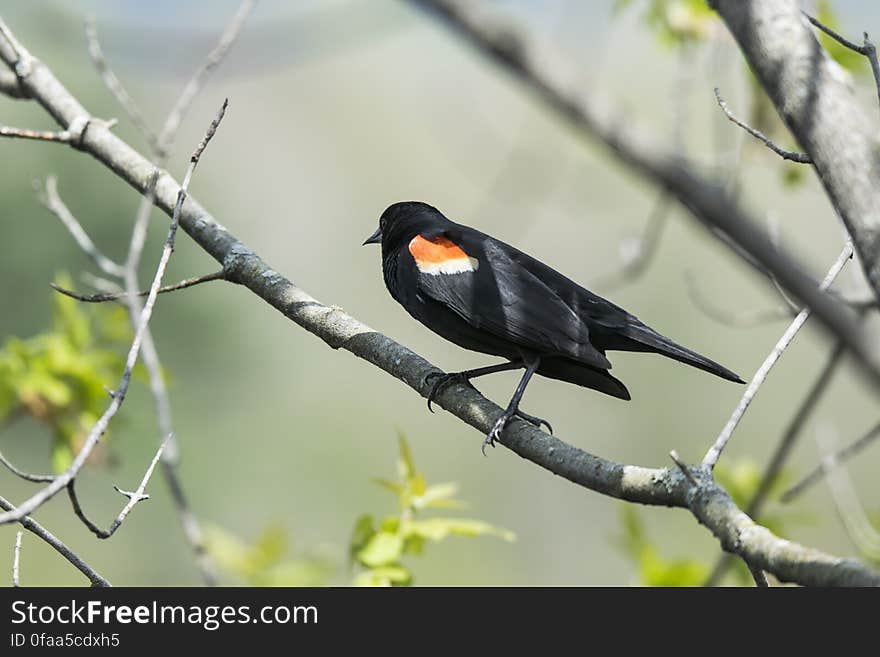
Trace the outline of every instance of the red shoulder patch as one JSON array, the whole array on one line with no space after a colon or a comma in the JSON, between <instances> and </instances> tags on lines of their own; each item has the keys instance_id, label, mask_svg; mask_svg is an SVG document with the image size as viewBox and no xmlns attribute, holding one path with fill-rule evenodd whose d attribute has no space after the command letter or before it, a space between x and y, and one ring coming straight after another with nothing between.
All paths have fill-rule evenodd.
<instances>
[{"instance_id":1,"label":"red shoulder patch","mask_svg":"<svg viewBox=\"0 0 880 657\"><path fill-rule=\"evenodd\" d=\"M408 249L420 271L431 275L464 273L477 270L478 265L477 259L471 257L457 245L446 237L440 237L430 240L418 235L409 242Z\"/></svg>"}]
</instances>

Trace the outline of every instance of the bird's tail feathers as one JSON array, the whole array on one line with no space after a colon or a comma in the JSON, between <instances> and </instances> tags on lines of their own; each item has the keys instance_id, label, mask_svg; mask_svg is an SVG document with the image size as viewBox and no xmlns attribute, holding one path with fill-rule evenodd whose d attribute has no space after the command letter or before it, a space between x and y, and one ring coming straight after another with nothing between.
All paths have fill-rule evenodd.
<instances>
[{"instance_id":1,"label":"bird's tail feathers","mask_svg":"<svg viewBox=\"0 0 880 657\"><path fill-rule=\"evenodd\" d=\"M678 344L647 326L640 323L630 323L621 331L622 335L644 347L643 351L651 351L711 373L724 379L739 383L745 383L745 381L735 373L712 360Z\"/></svg>"}]
</instances>

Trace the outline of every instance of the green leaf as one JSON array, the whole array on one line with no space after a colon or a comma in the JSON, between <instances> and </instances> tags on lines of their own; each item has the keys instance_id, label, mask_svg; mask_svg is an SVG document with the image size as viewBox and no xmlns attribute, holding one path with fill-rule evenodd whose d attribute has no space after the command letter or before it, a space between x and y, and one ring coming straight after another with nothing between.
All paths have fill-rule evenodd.
<instances>
[{"instance_id":1,"label":"green leaf","mask_svg":"<svg viewBox=\"0 0 880 657\"><path fill-rule=\"evenodd\" d=\"M373 568L393 564L401 558L403 554L404 539L400 534L387 532L383 530L376 533L368 540L366 544L357 554L357 560L365 566Z\"/></svg>"},{"instance_id":2,"label":"green leaf","mask_svg":"<svg viewBox=\"0 0 880 657\"><path fill-rule=\"evenodd\" d=\"M355 561L358 551L361 551L375 532L374 525L374 520L371 514L362 514L356 521L349 543L349 557L350 561Z\"/></svg>"},{"instance_id":3,"label":"green leaf","mask_svg":"<svg viewBox=\"0 0 880 657\"><path fill-rule=\"evenodd\" d=\"M398 433L398 438L400 454L399 467L399 474L402 481L407 482L417 473L412 453L408 443L403 433Z\"/></svg>"},{"instance_id":4,"label":"green leaf","mask_svg":"<svg viewBox=\"0 0 880 657\"><path fill-rule=\"evenodd\" d=\"M258 586L285 587L306 587L321 586L325 584L331 573L330 565L318 559L294 559L277 564L258 576L255 582Z\"/></svg>"},{"instance_id":5,"label":"green leaf","mask_svg":"<svg viewBox=\"0 0 880 657\"><path fill-rule=\"evenodd\" d=\"M379 478L374 478L373 481L376 484L390 491L400 498L403 495L405 488L402 484L385 479Z\"/></svg>"},{"instance_id":6,"label":"green leaf","mask_svg":"<svg viewBox=\"0 0 880 657\"><path fill-rule=\"evenodd\" d=\"M424 492L419 496L413 499L413 505L415 509L430 508L462 508L467 506L463 503L452 498L458 493L458 486L454 483L444 483L429 486L425 488Z\"/></svg>"},{"instance_id":7,"label":"green leaf","mask_svg":"<svg viewBox=\"0 0 880 657\"><path fill-rule=\"evenodd\" d=\"M515 534L509 530L501 529L480 520L452 518L432 518L423 520L413 520L406 522L402 525L402 531L405 536L418 536L425 539L438 542L450 535L471 537L489 535L496 536L511 542L515 540Z\"/></svg>"},{"instance_id":8,"label":"green leaf","mask_svg":"<svg viewBox=\"0 0 880 657\"><path fill-rule=\"evenodd\" d=\"M691 587L702 586L709 574L709 568L708 564L692 559L683 559L671 561L664 560L654 549L650 548L644 551L639 560L641 583L648 586L665 587Z\"/></svg>"},{"instance_id":9,"label":"green leaf","mask_svg":"<svg viewBox=\"0 0 880 657\"><path fill-rule=\"evenodd\" d=\"M408 569L402 566L386 566L365 571L359 574L355 577L353 582L354 586L363 587L409 586L412 581L412 574Z\"/></svg>"}]
</instances>

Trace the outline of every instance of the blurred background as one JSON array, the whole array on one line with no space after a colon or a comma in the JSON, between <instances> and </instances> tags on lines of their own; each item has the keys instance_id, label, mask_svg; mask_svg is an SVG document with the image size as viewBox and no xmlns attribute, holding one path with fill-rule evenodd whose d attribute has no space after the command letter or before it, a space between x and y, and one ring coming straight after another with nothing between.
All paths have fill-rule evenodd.
<instances>
[{"instance_id":1,"label":"blurred background","mask_svg":"<svg viewBox=\"0 0 880 657\"><path fill-rule=\"evenodd\" d=\"M494 362L448 344L408 317L383 288L378 248L360 246L387 205L414 198L530 252L668 335L750 378L788 324L785 319L744 327L713 319L694 302L685 279L689 276L702 297L736 315L780 306L778 292L674 205L643 274L625 280L616 274L632 258L657 202L658 192L573 131L521 86L424 13L404 2L261 0L233 49L189 112L168 167L178 177L224 96L230 100L229 112L197 171L190 191L233 233L312 296L343 309L451 372ZM513 531L517 540L453 537L405 559L420 585L622 585L646 580L621 503L564 482L502 448L480 456L481 435L443 412L429 414L422 399L395 379L300 329L246 290L217 282L161 297L151 325L167 372L181 454L181 474L193 509L202 522L249 543L273 526L288 540L288 557L311 556L329 564L324 582L343 585L353 578L347 564L351 530L360 514L395 515L398 503L372 479L395 478L399 431L407 437L419 468L430 482L456 481L469 509L455 512ZM697 24L693 38L665 34L650 14L656 2L508 1L486 3L556 48L577 67L584 90L617 103L632 122L711 172L738 182L744 200L820 278L843 246L840 224L810 170L795 172L727 122L714 100L717 85L734 111L758 121L762 106L734 42L712 21ZM96 116L120 118L116 132L144 153L147 147L103 85L88 57L82 18L94 14L106 56L155 129L238 6L237 2L39 1L3 4L3 20ZM91 158L62 145L0 140L0 339L28 338L50 327L55 300L47 284L65 271L85 291L82 273L95 270L64 229L39 203L31 184L55 173L62 198L108 256L123 259L138 201L131 189ZM744 388L655 356L613 353L614 371L633 393L629 404L560 382L538 379L530 385L523 407L551 421L559 437L595 454L626 463L666 467L673 448L688 462L698 461L726 421ZM147 487L153 499L139 505L110 541L98 541L73 515L63 494L34 515L115 585L197 585L200 580L160 474ZM809 323L761 389L721 461L746 487L764 464L832 347ZM77 488L91 518L106 527L125 501L111 487L135 488L156 448L157 430L149 389L140 375L107 439L108 458L87 467ZM845 363L795 449L788 476L803 474L819 460L814 434L824 427L848 443L875 422L876 402ZM718 544L686 511L639 507L635 519L658 559L712 565ZM769 509L785 536L842 556L857 555L822 484L792 504ZM50 471L51 430L27 416L2 427L0 450L24 470ZM83 577L42 542L25 532L21 576L23 585L80 585ZM880 6L855 0L837 0L832 6L844 34L880 33ZM182 233L165 279L169 282L215 270L217 265ZM37 129L55 128L36 104L0 98L0 123ZM855 461L849 470L869 511L877 509L877 448ZM151 278L169 223L156 212L144 258L141 281ZM477 387L500 404L507 402L518 373L481 379ZM851 72L868 114L877 117L872 80L855 64ZM36 489L3 470L0 494L17 503ZM0 569L11 563L16 526L0 526ZM858 296L864 288L855 263L841 276L840 289ZM221 573L221 582L241 582L234 572ZM772 111L762 125L775 129Z\"/></svg>"}]
</instances>

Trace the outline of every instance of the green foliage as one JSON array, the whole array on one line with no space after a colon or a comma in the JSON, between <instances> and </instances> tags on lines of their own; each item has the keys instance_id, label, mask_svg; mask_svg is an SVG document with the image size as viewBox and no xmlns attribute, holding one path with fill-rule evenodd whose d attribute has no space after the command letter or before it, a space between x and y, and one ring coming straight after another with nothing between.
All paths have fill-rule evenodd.
<instances>
[{"instance_id":1,"label":"green foliage","mask_svg":"<svg viewBox=\"0 0 880 657\"><path fill-rule=\"evenodd\" d=\"M710 9L706 0L646 0L642 15L644 22L662 45L671 47L682 46L703 41L709 37L718 20L714 11ZM618 12L635 4L635 0L615 0L614 11Z\"/></svg>"},{"instance_id":2,"label":"green foliage","mask_svg":"<svg viewBox=\"0 0 880 657\"><path fill-rule=\"evenodd\" d=\"M642 519L636 507L628 502L620 506L621 519L624 530L619 542L623 550L633 561L637 568L639 584L647 586L677 587L700 586L709 575L709 567L707 563L694 559L684 559L668 560L663 557L657 547L647 536Z\"/></svg>"},{"instance_id":3,"label":"green foliage","mask_svg":"<svg viewBox=\"0 0 880 657\"><path fill-rule=\"evenodd\" d=\"M401 563L405 556L422 554L427 542L439 542L450 536L473 537L491 535L510 541L514 540L514 534L479 520L454 517L417 518L417 514L428 509L443 509L460 508L464 505L455 498L457 487L451 483L428 485L423 475L416 468L410 448L402 434L399 438L398 480L379 479L374 482L392 492L398 500L400 511L398 515L388 516L379 521L368 513L359 517L352 533L349 552L351 561L365 569L355 576L354 584L358 586L406 586L413 583L412 571Z\"/></svg>"},{"instance_id":4,"label":"green foliage","mask_svg":"<svg viewBox=\"0 0 880 657\"><path fill-rule=\"evenodd\" d=\"M278 524L271 524L249 544L216 525L205 528L205 545L208 552L215 560L220 569L237 577L252 586L316 586L325 585L332 571L331 565L326 560L316 557L285 558L290 549L285 531Z\"/></svg>"},{"instance_id":5,"label":"green foliage","mask_svg":"<svg viewBox=\"0 0 880 657\"><path fill-rule=\"evenodd\" d=\"M54 308L52 326L47 331L25 339L10 337L0 350L0 423L26 414L47 425L52 431L51 463L56 473L66 469L81 446L86 435L108 405L108 396L104 386L118 379L124 368L122 342L131 338L125 310L118 306L99 305L86 308L74 299L54 293ZM62 275L56 278L57 285L71 287L70 277Z\"/></svg>"}]
</instances>

